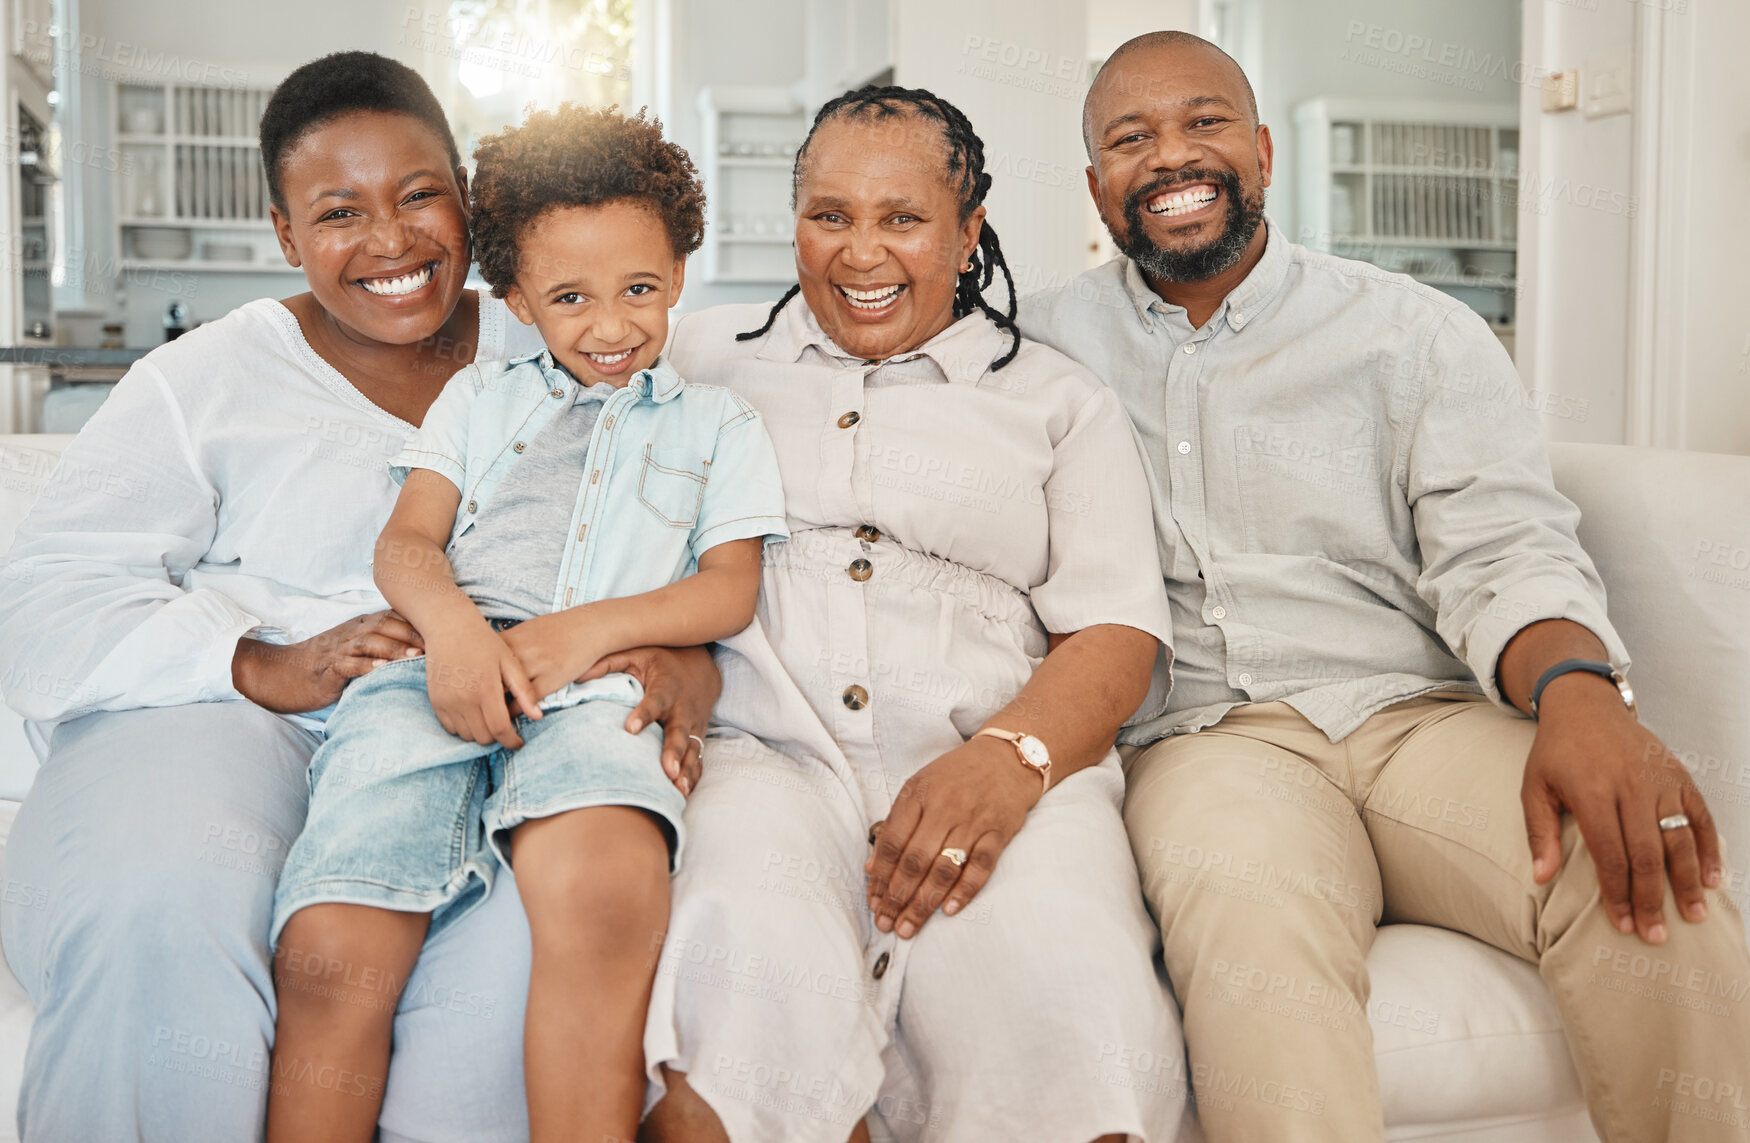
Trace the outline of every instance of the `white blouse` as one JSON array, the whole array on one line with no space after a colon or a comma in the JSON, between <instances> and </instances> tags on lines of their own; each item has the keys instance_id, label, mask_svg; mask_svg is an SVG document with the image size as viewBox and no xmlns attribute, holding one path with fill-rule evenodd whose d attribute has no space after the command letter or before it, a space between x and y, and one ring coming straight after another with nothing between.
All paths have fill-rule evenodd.
<instances>
[{"instance_id":1,"label":"white blouse","mask_svg":"<svg viewBox=\"0 0 1750 1143\"><path fill-rule=\"evenodd\" d=\"M9 587L0 597L0 686L9 705L25 717L39 757L55 724L91 712L242 698L231 683L231 664L238 639L246 635L277 643L294 643L387 605L372 581L371 550L399 492L386 466L416 427L375 406L311 348L292 313L278 301L262 298L157 349L135 364L65 452L17 535L3 565ZM499 359L540 350L539 334L512 318L503 303L481 294L477 359ZM313 728L319 718L288 716Z\"/></svg>"}]
</instances>

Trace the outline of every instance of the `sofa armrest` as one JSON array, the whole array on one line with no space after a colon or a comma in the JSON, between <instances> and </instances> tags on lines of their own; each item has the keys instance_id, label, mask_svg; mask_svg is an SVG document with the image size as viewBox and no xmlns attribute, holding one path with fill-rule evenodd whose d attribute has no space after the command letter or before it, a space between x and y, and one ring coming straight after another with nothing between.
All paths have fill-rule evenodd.
<instances>
[{"instance_id":1,"label":"sofa armrest","mask_svg":"<svg viewBox=\"0 0 1750 1143\"><path fill-rule=\"evenodd\" d=\"M1732 895L1743 914L1750 912L1750 632L1750 457L1629 447L1569 443L1550 446L1555 484L1581 508L1580 540L1595 561L1608 591L1609 612L1633 659L1631 675L1643 722L1684 759L1716 817L1726 843Z\"/></svg>"}]
</instances>

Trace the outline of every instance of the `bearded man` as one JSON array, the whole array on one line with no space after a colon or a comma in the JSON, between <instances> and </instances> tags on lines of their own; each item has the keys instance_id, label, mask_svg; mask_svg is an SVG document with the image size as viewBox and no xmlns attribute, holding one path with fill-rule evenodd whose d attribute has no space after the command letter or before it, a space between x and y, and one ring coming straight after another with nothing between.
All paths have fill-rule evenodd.
<instances>
[{"instance_id":1,"label":"bearded man","mask_svg":"<svg viewBox=\"0 0 1750 1143\"><path fill-rule=\"evenodd\" d=\"M1660 1075L1701 1074L1743 1092L1750 1077L1750 1004L1741 990L1694 1008L1589 982L1594 966L1654 944L1659 957L1729 982L1750 980L1743 925L1724 895L1721 849L1704 801L1680 761L1634 717L1625 649L1607 619L1601 580L1576 538L1577 510L1552 487L1543 432L1503 349L1482 320L1453 299L1402 276L1298 247L1263 216L1274 152L1245 75L1217 47L1186 33L1153 33L1121 46L1092 83L1084 108L1088 187L1123 256L1023 305L1021 331L1087 364L1120 394L1144 443L1174 627L1171 691L1163 714L1128 728L1126 823L1183 1015L1201 1121L1211 1141L1360 1143L1385 1139L1369 1022L1324 1016L1367 1011L1366 955L1381 921L1429 924L1467 933L1536 964L1555 996L1594 1124L1609 1143L1741 1139L1731 1121L1690 1115L1659 1095ZM1294 985L1265 1005L1234 1004L1228 981L1236 965Z\"/></svg>"}]
</instances>

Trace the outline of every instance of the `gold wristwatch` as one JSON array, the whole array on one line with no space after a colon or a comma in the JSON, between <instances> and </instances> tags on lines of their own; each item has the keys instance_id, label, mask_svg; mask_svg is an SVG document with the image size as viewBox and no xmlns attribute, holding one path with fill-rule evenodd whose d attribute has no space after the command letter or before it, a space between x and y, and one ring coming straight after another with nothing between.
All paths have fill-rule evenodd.
<instances>
[{"instance_id":1,"label":"gold wristwatch","mask_svg":"<svg viewBox=\"0 0 1750 1143\"><path fill-rule=\"evenodd\" d=\"M1042 793L1050 787L1051 760L1048 749L1042 741L1032 735L986 727L976 732L974 737L989 736L1010 742L1014 747L1021 764L1039 773L1042 781Z\"/></svg>"}]
</instances>

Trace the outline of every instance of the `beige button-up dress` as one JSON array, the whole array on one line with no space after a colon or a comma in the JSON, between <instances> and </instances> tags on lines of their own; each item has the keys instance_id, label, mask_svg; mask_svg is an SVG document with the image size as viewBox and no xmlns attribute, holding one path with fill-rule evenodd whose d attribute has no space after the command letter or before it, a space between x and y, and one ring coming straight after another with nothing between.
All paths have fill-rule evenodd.
<instances>
[{"instance_id":1,"label":"beige button-up dress","mask_svg":"<svg viewBox=\"0 0 1750 1143\"><path fill-rule=\"evenodd\" d=\"M910 942L876 930L865 902L869 834L909 775L957 745L1018 694L1047 650L1047 634L1112 622L1171 637L1145 479L1131 429L1114 394L1071 360L1032 342L1002 371L990 370L1009 338L981 314L961 320L908 357L875 364L844 356L797 298L759 340L733 338L765 321L765 307L724 306L682 319L671 338L669 360L691 383L729 386L760 410L778 451L792 539L768 548L756 622L718 654L725 685L687 816L690 853L679 871L645 1039L655 1100L663 1063L686 1073L737 1142L841 1141L872 1106L900 1140L1078 1142L1111 1132L1162 1143L1174 1138L1186 1106L1182 1041L1172 997L1154 970L1159 935L1146 913L1120 815L1124 781L1115 755L1056 784L1035 807L980 895L957 917L937 915Z\"/></svg>"}]
</instances>

